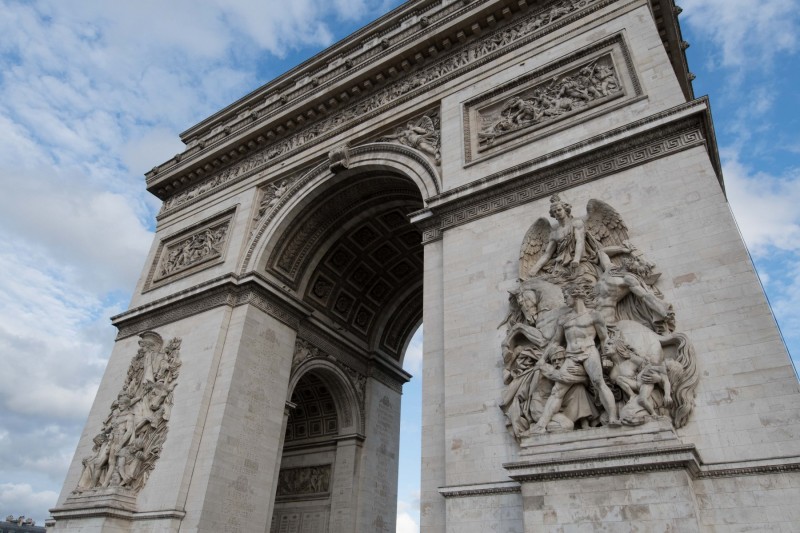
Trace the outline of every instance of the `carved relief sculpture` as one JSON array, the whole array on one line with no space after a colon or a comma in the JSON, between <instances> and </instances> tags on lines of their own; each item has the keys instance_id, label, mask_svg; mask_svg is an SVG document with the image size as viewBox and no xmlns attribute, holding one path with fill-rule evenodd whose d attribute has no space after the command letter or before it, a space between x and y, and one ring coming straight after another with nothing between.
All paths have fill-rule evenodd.
<instances>
[{"instance_id":1,"label":"carved relief sculpture","mask_svg":"<svg viewBox=\"0 0 800 533\"><path fill-rule=\"evenodd\" d=\"M227 237L229 222L226 222L211 228L207 228L167 247L166 251L162 256L157 278L163 278L191 267L222 256L223 245Z\"/></svg>"},{"instance_id":2,"label":"carved relief sculpture","mask_svg":"<svg viewBox=\"0 0 800 533\"><path fill-rule=\"evenodd\" d=\"M331 465L316 466L286 469L280 470L278 480L277 496L288 496L322 494L329 492L330 483Z\"/></svg>"},{"instance_id":3,"label":"carved relief sculpture","mask_svg":"<svg viewBox=\"0 0 800 533\"><path fill-rule=\"evenodd\" d=\"M485 149L492 145L496 139L514 132L543 125L598 105L615 96L622 95L623 89L616 73L611 53L575 67L544 82L538 84L487 108L478 111L478 119L482 129L478 133L478 150Z\"/></svg>"},{"instance_id":4,"label":"carved relief sculpture","mask_svg":"<svg viewBox=\"0 0 800 533\"><path fill-rule=\"evenodd\" d=\"M413 71L396 82L366 95L342 110L310 123L292 135L269 144L259 152L222 170L168 199L163 203L160 213L162 215L249 173L265 168L277 158L288 154L322 137L333 135L337 129L372 112L376 112L403 97L428 85L459 75L488 56L498 52L508 46L546 31L570 15L580 16L579 12L597 4L599 0L562 0L554 5L535 11L530 15L520 19L512 25L498 30L466 46L455 48L453 52L428 66ZM416 146L424 152L428 147ZM436 160L437 155L426 152ZM435 131L439 131L437 122ZM409 142L416 142L412 137Z\"/></svg>"},{"instance_id":5,"label":"carved relief sculpture","mask_svg":"<svg viewBox=\"0 0 800 533\"><path fill-rule=\"evenodd\" d=\"M105 421L101 430L93 440L94 444L92 454L83 459L84 468L74 493L78 494L107 488L124 489L137 493L143 487L158 458L167 435L167 427L173 402L173 393L181 364L179 353L181 339L173 338L165 347L161 337L156 332L145 332L140 335L139 348L128 369L126 380Z\"/></svg>"},{"instance_id":6,"label":"carved relief sculpture","mask_svg":"<svg viewBox=\"0 0 800 533\"><path fill-rule=\"evenodd\" d=\"M421 151L429 156L439 165L441 159L440 148L440 124L438 112L434 111L422 116L415 120L409 122L404 126L396 127L394 134L383 137L378 141L391 142L396 142Z\"/></svg>"},{"instance_id":7,"label":"carved relief sculpture","mask_svg":"<svg viewBox=\"0 0 800 533\"><path fill-rule=\"evenodd\" d=\"M588 201L586 218L573 218L571 206L555 195L551 199L550 214L555 224L541 217L528 230L520 251L520 284L510 295L511 310L505 321L507 333L502 345L506 389L500 406L516 439L543 433L604 426L613 427L639 425L654 417L668 417L677 429L685 424L692 410L697 380L694 349L685 334L675 332L674 312L655 285L661 275L628 240L628 228L614 208L596 199Z\"/></svg>"}]
</instances>

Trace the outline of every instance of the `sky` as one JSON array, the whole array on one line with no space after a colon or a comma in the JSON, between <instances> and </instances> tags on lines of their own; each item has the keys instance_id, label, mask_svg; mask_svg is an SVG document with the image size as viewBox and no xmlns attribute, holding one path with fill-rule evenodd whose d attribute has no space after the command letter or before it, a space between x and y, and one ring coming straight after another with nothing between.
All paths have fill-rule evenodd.
<instances>
[{"instance_id":1,"label":"sky","mask_svg":"<svg viewBox=\"0 0 800 533\"><path fill-rule=\"evenodd\" d=\"M401 3L397 0L259 0L189 0L118 2L103 0L0 1L0 273L0 473L0 516L25 514L42 523L54 505L116 336L108 317L125 310L151 242L159 202L145 191L143 172L182 150L177 134ZM710 95L728 197L791 353L800 359L800 112L800 71L797 60L800 11L797 0L682 0L681 29L691 46L687 51L696 95ZM415 378L404 389L397 533L418 532L419 502L420 378ZM410 346L405 365L412 374L421 374L421 330Z\"/></svg>"}]
</instances>

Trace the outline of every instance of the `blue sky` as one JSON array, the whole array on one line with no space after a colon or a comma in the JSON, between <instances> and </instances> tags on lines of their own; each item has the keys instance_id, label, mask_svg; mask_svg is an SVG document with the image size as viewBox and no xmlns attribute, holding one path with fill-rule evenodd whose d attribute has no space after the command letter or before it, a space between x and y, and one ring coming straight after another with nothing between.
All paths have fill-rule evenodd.
<instances>
[{"instance_id":1,"label":"blue sky","mask_svg":"<svg viewBox=\"0 0 800 533\"><path fill-rule=\"evenodd\" d=\"M149 248L158 202L144 191L143 172L181 150L178 133L401 3L381 0L291 0L189 0L121 2L91 1L0 1L0 206L0 391L0 515L25 514L42 521L55 500L107 360L115 333L107 318L125 309ZM710 94L729 199L760 274L791 352L800 357L800 205L799 70L797 60L800 9L797 0L683 0L681 20L697 95ZM404 392L398 532L417 531L420 379L414 379ZM417 338L406 361L412 373L419 373L421 347Z\"/></svg>"}]
</instances>

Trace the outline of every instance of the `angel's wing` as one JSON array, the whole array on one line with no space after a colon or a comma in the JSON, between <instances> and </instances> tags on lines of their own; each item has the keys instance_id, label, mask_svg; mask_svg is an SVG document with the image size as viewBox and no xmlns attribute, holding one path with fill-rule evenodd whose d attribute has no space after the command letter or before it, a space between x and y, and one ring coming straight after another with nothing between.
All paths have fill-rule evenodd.
<instances>
[{"instance_id":1,"label":"angel's wing","mask_svg":"<svg viewBox=\"0 0 800 533\"><path fill-rule=\"evenodd\" d=\"M549 241L551 229L551 225L546 218L539 218L528 230L523 240L520 252L519 275L521 280L529 279L528 273L544 251Z\"/></svg>"},{"instance_id":2,"label":"angel's wing","mask_svg":"<svg viewBox=\"0 0 800 533\"><path fill-rule=\"evenodd\" d=\"M424 115L415 121L414 125L425 130L429 135L435 133L436 129L435 125L431 117L427 116L428 115Z\"/></svg>"},{"instance_id":3,"label":"angel's wing","mask_svg":"<svg viewBox=\"0 0 800 533\"><path fill-rule=\"evenodd\" d=\"M591 199L587 204L585 222L586 229L590 233L601 243L603 247L614 246L621 246L624 242L628 240L628 229L618 212L612 207L601 200Z\"/></svg>"}]
</instances>

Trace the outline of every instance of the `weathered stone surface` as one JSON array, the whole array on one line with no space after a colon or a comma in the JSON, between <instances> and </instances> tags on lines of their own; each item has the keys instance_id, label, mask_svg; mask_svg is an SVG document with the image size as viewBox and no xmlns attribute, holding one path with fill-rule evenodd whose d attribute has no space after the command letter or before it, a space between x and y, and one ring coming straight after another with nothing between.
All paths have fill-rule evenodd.
<instances>
[{"instance_id":1,"label":"weathered stone surface","mask_svg":"<svg viewBox=\"0 0 800 533\"><path fill-rule=\"evenodd\" d=\"M148 188L164 201L150 255L128 311L114 318L119 336L54 513L57 531L393 531L395 526L400 394L408 375L401 370L404 346L424 319L421 521L424 532L794 530L800 489L800 396L794 373L724 195L707 100L693 98L670 1L620 0L484 0L472 2L409 2L373 26L318 55L290 78L282 77L186 133L187 151L147 174ZM133 384L160 383L155 366L152 379L128 379L139 336L149 331L180 342L180 374L169 417L132 417L144 437L169 428L147 474L105 457L118 456L93 438L125 427L129 417L117 398ZM555 305L544 305L542 282L555 289ZM655 340L657 352L648 356L635 338ZM547 400L560 385L566 392L560 406ZM569 350L576 364L559 363ZM132 387L140 405L149 397Z\"/></svg>"}]
</instances>

